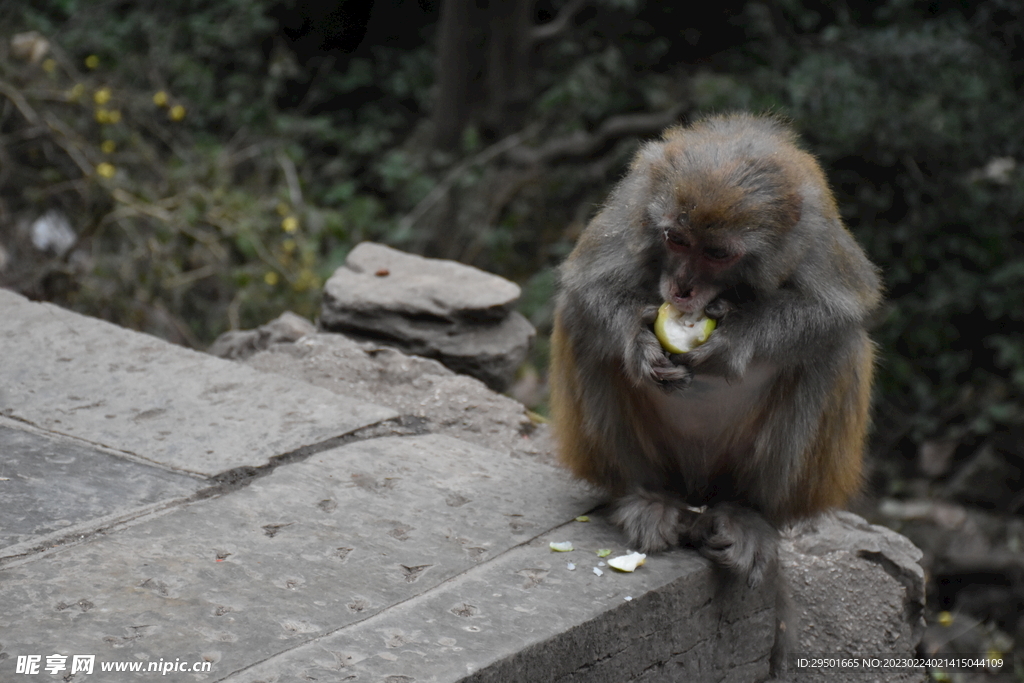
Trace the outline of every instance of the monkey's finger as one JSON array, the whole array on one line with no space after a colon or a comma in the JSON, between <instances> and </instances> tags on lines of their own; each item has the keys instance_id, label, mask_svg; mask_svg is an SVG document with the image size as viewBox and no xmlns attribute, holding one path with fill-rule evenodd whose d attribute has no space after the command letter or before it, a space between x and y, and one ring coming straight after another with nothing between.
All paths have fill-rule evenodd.
<instances>
[{"instance_id":1,"label":"monkey's finger","mask_svg":"<svg viewBox=\"0 0 1024 683\"><path fill-rule=\"evenodd\" d=\"M646 325L652 325L658 317L659 307L655 305L645 306L641 312L641 321Z\"/></svg>"}]
</instances>

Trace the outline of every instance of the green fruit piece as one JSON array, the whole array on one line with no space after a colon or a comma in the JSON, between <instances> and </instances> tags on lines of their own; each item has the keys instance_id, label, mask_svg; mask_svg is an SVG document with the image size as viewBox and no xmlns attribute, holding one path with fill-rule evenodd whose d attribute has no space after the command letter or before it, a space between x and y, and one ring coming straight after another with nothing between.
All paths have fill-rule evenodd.
<instances>
[{"instance_id":1,"label":"green fruit piece","mask_svg":"<svg viewBox=\"0 0 1024 683\"><path fill-rule=\"evenodd\" d=\"M672 353L683 354L706 342L716 325L716 321L704 316L703 312L697 313L685 314L674 307L671 303L665 302L660 308L654 326L655 335L664 349Z\"/></svg>"}]
</instances>

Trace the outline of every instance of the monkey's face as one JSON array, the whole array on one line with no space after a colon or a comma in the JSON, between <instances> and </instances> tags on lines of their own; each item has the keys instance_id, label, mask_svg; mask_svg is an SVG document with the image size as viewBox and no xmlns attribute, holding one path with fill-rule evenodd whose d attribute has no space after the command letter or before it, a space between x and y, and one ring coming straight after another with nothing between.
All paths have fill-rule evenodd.
<instances>
[{"instance_id":1,"label":"monkey's face","mask_svg":"<svg viewBox=\"0 0 1024 683\"><path fill-rule=\"evenodd\" d=\"M652 161L652 192L648 207L648 224L653 230L650 237L660 242L663 254L660 291L663 298L685 312L699 312L726 290L743 284L762 291L780 286L779 274L760 272L759 264L791 260L776 258L792 239L792 230L801 217L802 198L797 188L799 184L777 159L751 158L735 151L706 145L685 146L681 139L661 147L662 156Z\"/></svg>"},{"instance_id":2,"label":"monkey's face","mask_svg":"<svg viewBox=\"0 0 1024 683\"><path fill-rule=\"evenodd\" d=\"M700 312L728 286L730 276L745 254L745 246L739 234L706 231L692 226L689 210L682 210L675 213L661 216L658 222L666 256L660 287L660 292L664 300L672 303L678 310L686 312Z\"/></svg>"}]
</instances>

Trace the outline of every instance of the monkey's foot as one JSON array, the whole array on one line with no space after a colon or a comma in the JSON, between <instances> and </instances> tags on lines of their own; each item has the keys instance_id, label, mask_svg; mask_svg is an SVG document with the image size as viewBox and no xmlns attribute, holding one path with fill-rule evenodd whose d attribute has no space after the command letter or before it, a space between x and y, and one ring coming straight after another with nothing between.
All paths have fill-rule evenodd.
<instances>
[{"instance_id":1,"label":"monkey's foot","mask_svg":"<svg viewBox=\"0 0 1024 683\"><path fill-rule=\"evenodd\" d=\"M622 497L616 503L616 509L611 520L623 529L631 544L638 550L645 553L657 552L679 544L680 536L683 528L691 523L693 514L681 509L679 501L670 496L641 489L636 493Z\"/></svg>"},{"instance_id":2,"label":"monkey's foot","mask_svg":"<svg viewBox=\"0 0 1024 683\"><path fill-rule=\"evenodd\" d=\"M698 548L702 555L738 576L745 577L749 586L754 587L760 584L770 572L774 571L778 561L779 532L758 512L738 505L726 503L714 506L702 514L690 530L690 539Z\"/></svg>"}]
</instances>

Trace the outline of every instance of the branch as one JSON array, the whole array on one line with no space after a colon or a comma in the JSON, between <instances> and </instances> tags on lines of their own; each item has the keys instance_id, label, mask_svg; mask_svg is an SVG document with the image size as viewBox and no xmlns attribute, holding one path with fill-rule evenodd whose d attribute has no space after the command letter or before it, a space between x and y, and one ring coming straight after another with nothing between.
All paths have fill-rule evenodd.
<instances>
[{"instance_id":1,"label":"branch","mask_svg":"<svg viewBox=\"0 0 1024 683\"><path fill-rule=\"evenodd\" d=\"M443 180L437 185L414 207L412 211L400 220L398 225L399 233L407 232L432 208L448 193L462 174L475 165L484 164L513 149L520 144L523 140L537 132L538 126L531 126L500 140L477 154L463 161L450 170Z\"/></svg>"},{"instance_id":2,"label":"branch","mask_svg":"<svg viewBox=\"0 0 1024 683\"><path fill-rule=\"evenodd\" d=\"M276 157L284 173L289 192L289 196L292 206L296 212L301 212L303 205L303 198L295 164L283 151L278 150Z\"/></svg>"},{"instance_id":3,"label":"branch","mask_svg":"<svg viewBox=\"0 0 1024 683\"><path fill-rule=\"evenodd\" d=\"M544 24L536 26L531 30L529 38L531 42L538 43L557 37L568 29L570 23L575 16L582 8L586 4L586 0L569 0L559 11L553 20Z\"/></svg>"},{"instance_id":4,"label":"branch","mask_svg":"<svg viewBox=\"0 0 1024 683\"><path fill-rule=\"evenodd\" d=\"M632 114L617 116L604 121L594 133L590 134L580 131L562 138L551 140L537 148L521 148L509 150L508 158L514 162L524 165L533 165L547 163L565 157L583 157L591 155L601 150L612 140L628 136L642 136L657 133L674 123L684 108L681 104L662 112L642 114Z\"/></svg>"},{"instance_id":5,"label":"branch","mask_svg":"<svg viewBox=\"0 0 1024 683\"><path fill-rule=\"evenodd\" d=\"M25 119L34 125L39 125L41 120L38 114L31 106L19 90L5 81L0 80L0 93L6 96L22 114Z\"/></svg>"},{"instance_id":6,"label":"branch","mask_svg":"<svg viewBox=\"0 0 1024 683\"><path fill-rule=\"evenodd\" d=\"M45 121L52 131L57 134L52 137L53 141L63 149L86 177L92 176L94 172L94 167L80 147L75 144L76 133L55 116L48 112L44 114Z\"/></svg>"}]
</instances>

